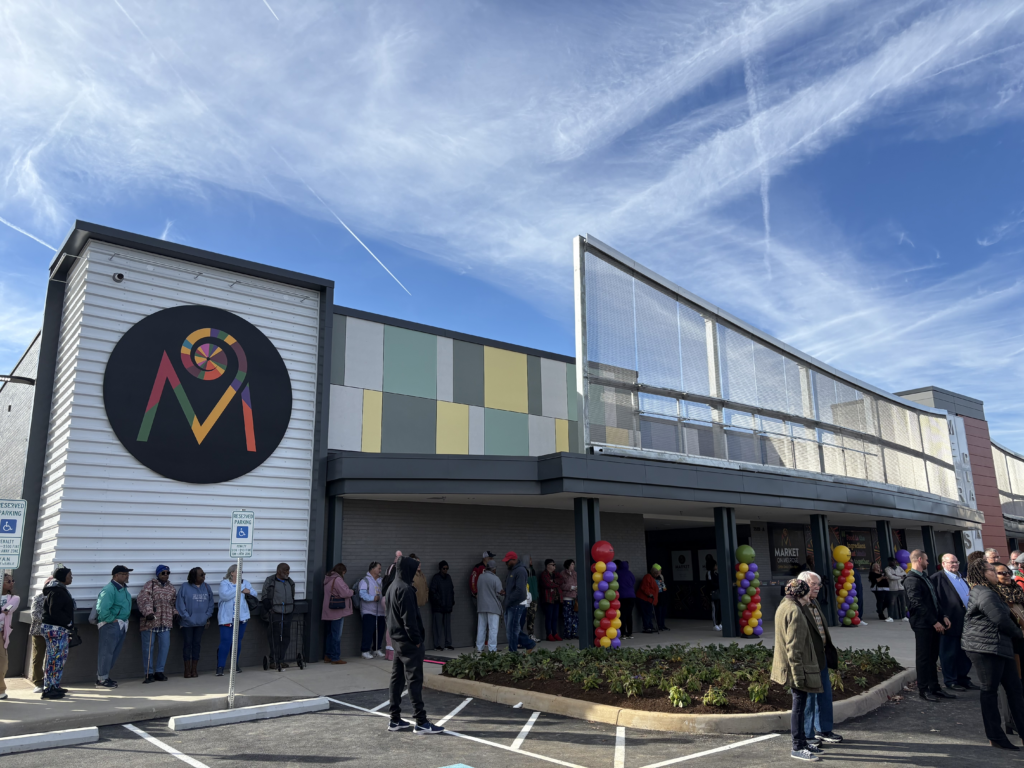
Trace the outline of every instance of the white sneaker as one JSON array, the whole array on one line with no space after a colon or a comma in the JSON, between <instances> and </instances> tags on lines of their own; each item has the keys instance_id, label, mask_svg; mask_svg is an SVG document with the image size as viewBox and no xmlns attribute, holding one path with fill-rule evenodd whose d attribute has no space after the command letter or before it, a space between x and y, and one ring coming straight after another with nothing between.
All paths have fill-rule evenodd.
<instances>
[{"instance_id":1,"label":"white sneaker","mask_svg":"<svg viewBox=\"0 0 1024 768\"><path fill-rule=\"evenodd\" d=\"M38 686L40 687L36 687L33 691L33 693L42 693L44 689L43 688L42 686Z\"/></svg>"},{"instance_id":2,"label":"white sneaker","mask_svg":"<svg viewBox=\"0 0 1024 768\"><path fill-rule=\"evenodd\" d=\"M893 619L891 617L885 619L885 622L889 623L893 622Z\"/></svg>"},{"instance_id":3,"label":"white sneaker","mask_svg":"<svg viewBox=\"0 0 1024 768\"><path fill-rule=\"evenodd\" d=\"M721 625L715 625L714 628L715 631L722 631L722 629L723 629Z\"/></svg>"},{"instance_id":4,"label":"white sneaker","mask_svg":"<svg viewBox=\"0 0 1024 768\"><path fill-rule=\"evenodd\" d=\"M374 652L374 655L379 658L385 658L386 654L382 651L378 650Z\"/></svg>"},{"instance_id":5,"label":"white sneaker","mask_svg":"<svg viewBox=\"0 0 1024 768\"><path fill-rule=\"evenodd\" d=\"M369 652L363 652L361 655L363 659L371 660L375 657Z\"/></svg>"},{"instance_id":6,"label":"white sneaker","mask_svg":"<svg viewBox=\"0 0 1024 768\"><path fill-rule=\"evenodd\" d=\"M863 626L867 626L868 624L868 622L861 620L860 624L858 625Z\"/></svg>"},{"instance_id":7,"label":"white sneaker","mask_svg":"<svg viewBox=\"0 0 1024 768\"><path fill-rule=\"evenodd\" d=\"M8 698L8 694L6 692L1 694L0 695L0 700L3 700Z\"/></svg>"},{"instance_id":8,"label":"white sneaker","mask_svg":"<svg viewBox=\"0 0 1024 768\"><path fill-rule=\"evenodd\" d=\"M903 617L903 621L909 622L909 618L907 617Z\"/></svg>"}]
</instances>

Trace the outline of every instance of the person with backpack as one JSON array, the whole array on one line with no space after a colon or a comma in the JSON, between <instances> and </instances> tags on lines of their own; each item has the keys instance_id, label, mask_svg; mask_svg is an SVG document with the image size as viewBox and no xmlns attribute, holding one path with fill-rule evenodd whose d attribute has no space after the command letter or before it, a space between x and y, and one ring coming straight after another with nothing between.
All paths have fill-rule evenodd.
<instances>
[{"instance_id":1,"label":"person with backpack","mask_svg":"<svg viewBox=\"0 0 1024 768\"><path fill-rule=\"evenodd\" d=\"M340 644L345 618L353 614L352 598L354 593L344 580L347 569L343 563L338 563L324 577L324 599L322 607L322 620L329 623L330 630L326 637L324 662L337 665L347 663L341 659Z\"/></svg>"},{"instance_id":2,"label":"person with backpack","mask_svg":"<svg viewBox=\"0 0 1024 768\"><path fill-rule=\"evenodd\" d=\"M382 603L383 597L381 572L383 568L379 562L372 561L366 574L358 583L359 604L362 622L361 656L369 660L375 657L384 657L383 647L385 642L386 626L384 608Z\"/></svg>"},{"instance_id":3,"label":"person with backpack","mask_svg":"<svg viewBox=\"0 0 1024 768\"><path fill-rule=\"evenodd\" d=\"M140 628L144 669L144 684L167 680L164 670L170 642L170 633L175 613L176 589L170 582L170 571L167 565L157 565L155 578L148 581L139 592L137 603L140 615Z\"/></svg>"},{"instance_id":4,"label":"person with backpack","mask_svg":"<svg viewBox=\"0 0 1024 768\"><path fill-rule=\"evenodd\" d=\"M454 583L448 572L450 566L443 559L439 564L437 573L432 577L429 588L429 596L432 612L432 627L434 646L434 650L453 649L451 631L451 615L455 604Z\"/></svg>"},{"instance_id":5,"label":"person with backpack","mask_svg":"<svg viewBox=\"0 0 1024 768\"><path fill-rule=\"evenodd\" d=\"M67 588L72 582L71 570L65 567L59 567L54 573L52 578L43 589L42 633L46 640L47 648L44 670L44 689L41 695L41 699L62 699L68 691L59 685L68 653L70 634L74 626L75 601Z\"/></svg>"},{"instance_id":6,"label":"person with backpack","mask_svg":"<svg viewBox=\"0 0 1024 768\"><path fill-rule=\"evenodd\" d=\"M290 577L290 566L286 563L279 563L275 573L267 577L264 583L261 598L264 619L268 624L268 635L271 652L270 665L286 668L290 665L283 661L289 644L295 593L295 583Z\"/></svg>"},{"instance_id":7,"label":"person with backpack","mask_svg":"<svg viewBox=\"0 0 1024 768\"><path fill-rule=\"evenodd\" d=\"M96 603L98 634L98 643L96 687L112 689L117 688L117 682L110 678L109 674L119 655L126 633L132 605L132 599L127 587L131 569L119 564L112 569L111 580L99 593Z\"/></svg>"},{"instance_id":8,"label":"person with backpack","mask_svg":"<svg viewBox=\"0 0 1024 768\"><path fill-rule=\"evenodd\" d=\"M217 663L216 676L222 676L229 663L234 633L234 616L237 575L237 564L231 564L219 586L219 602L217 612L217 618L220 640L217 653ZM236 659L236 672L241 674L240 651L248 620L252 617L248 602L252 592L252 585L243 576L240 589L238 645L239 655Z\"/></svg>"},{"instance_id":9,"label":"person with backpack","mask_svg":"<svg viewBox=\"0 0 1024 768\"><path fill-rule=\"evenodd\" d=\"M205 583L206 574L201 567L194 567L188 572L187 581L178 592L175 604L179 619L183 640L184 678L198 678L198 664L200 656L202 635L214 611L214 598L211 587Z\"/></svg>"},{"instance_id":10,"label":"person with backpack","mask_svg":"<svg viewBox=\"0 0 1024 768\"><path fill-rule=\"evenodd\" d=\"M42 627L43 608L45 597L45 593L41 592L32 600L30 611L30 619L29 636L31 640L30 679L34 687L34 693L44 693L43 681L44 673L43 669L47 651L46 639L43 634ZM58 562L54 567L50 577L44 583L44 587L53 580L53 573L64 566Z\"/></svg>"}]
</instances>

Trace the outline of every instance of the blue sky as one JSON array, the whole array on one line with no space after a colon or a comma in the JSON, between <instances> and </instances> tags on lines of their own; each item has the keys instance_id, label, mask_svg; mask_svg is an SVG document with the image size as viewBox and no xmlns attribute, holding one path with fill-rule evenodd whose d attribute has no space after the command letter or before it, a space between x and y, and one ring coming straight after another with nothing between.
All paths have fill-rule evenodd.
<instances>
[{"instance_id":1,"label":"blue sky","mask_svg":"<svg viewBox=\"0 0 1024 768\"><path fill-rule=\"evenodd\" d=\"M57 246L77 218L332 278L339 304L568 354L573 354L571 238L588 232L764 330L842 369L891 391L932 384L983 399L995 439L1024 452L1024 417L1018 404L1024 364L1024 132L1024 5L1019 2L896 2L484 3L182 2L173 4L115 0L86 3L27 1L0 5L0 249L0 369L9 370L39 326L51 246Z\"/></svg>"}]
</instances>

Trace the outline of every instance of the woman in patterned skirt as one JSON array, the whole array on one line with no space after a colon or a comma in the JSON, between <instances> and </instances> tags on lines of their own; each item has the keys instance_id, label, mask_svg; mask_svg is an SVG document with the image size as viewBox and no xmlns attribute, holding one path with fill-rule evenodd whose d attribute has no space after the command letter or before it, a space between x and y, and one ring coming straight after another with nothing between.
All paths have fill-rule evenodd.
<instances>
[{"instance_id":1,"label":"woman in patterned skirt","mask_svg":"<svg viewBox=\"0 0 1024 768\"><path fill-rule=\"evenodd\" d=\"M72 574L69 568L60 568L54 573L53 578L43 589L44 598L42 626L43 635L46 640L47 649L44 667L44 688L41 699L61 699L66 693L66 689L59 687L68 652L68 643L73 621L75 602L67 588L72 582Z\"/></svg>"}]
</instances>

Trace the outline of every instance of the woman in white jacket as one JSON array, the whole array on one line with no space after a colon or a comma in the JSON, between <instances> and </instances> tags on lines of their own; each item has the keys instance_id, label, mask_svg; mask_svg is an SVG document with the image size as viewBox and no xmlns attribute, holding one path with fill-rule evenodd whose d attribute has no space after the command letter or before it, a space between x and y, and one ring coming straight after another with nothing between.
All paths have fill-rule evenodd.
<instances>
[{"instance_id":1,"label":"woman in white jacket","mask_svg":"<svg viewBox=\"0 0 1024 768\"><path fill-rule=\"evenodd\" d=\"M902 617L904 621L909 621L906 615L908 610L906 599L906 594L903 584L906 574L895 558L888 558L888 565L885 569L885 575L888 581L890 596L890 620L897 616Z\"/></svg>"},{"instance_id":2,"label":"woman in white jacket","mask_svg":"<svg viewBox=\"0 0 1024 768\"><path fill-rule=\"evenodd\" d=\"M217 676L222 676L229 661L232 647L237 566L232 563L220 584L219 591L218 622L220 634L220 642L217 654ZM241 584L241 591L239 609L239 622L238 645L240 650L250 612L244 596L251 594L252 586L243 576ZM240 662L236 666L236 672L241 673Z\"/></svg>"}]
</instances>

